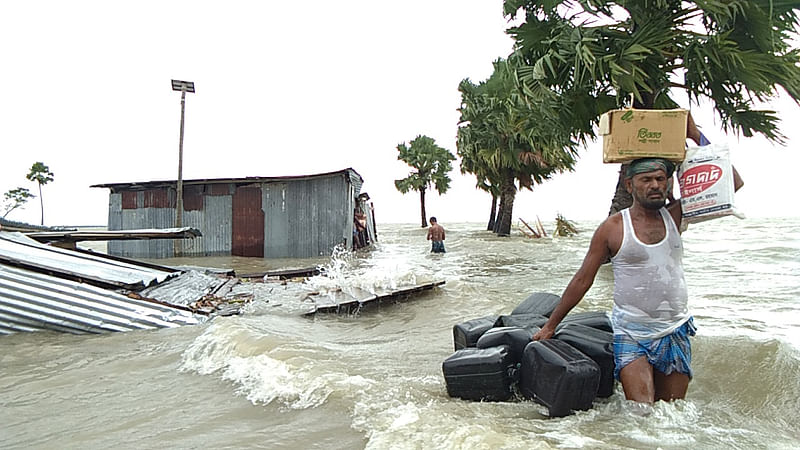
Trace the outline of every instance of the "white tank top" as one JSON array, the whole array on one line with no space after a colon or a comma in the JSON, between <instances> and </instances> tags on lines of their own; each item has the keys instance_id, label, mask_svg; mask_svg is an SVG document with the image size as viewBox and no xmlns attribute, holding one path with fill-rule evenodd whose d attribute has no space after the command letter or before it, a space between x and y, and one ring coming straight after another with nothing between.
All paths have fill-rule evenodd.
<instances>
[{"instance_id":1,"label":"white tank top","mask_svg":"<svg viewBox=\"0 0 800 450\"><path fill-rule=\"evenodd\" d=\"M654 244L644 244L639 240L634 232L629 209L621 211L623 222L623 237L619 252L611 259L614 276L614 306L612 310L612 324L615 334L626 334L635 340L656 339L671 333L689 319L687 303L688 297L682 264L683 247L679 232L667 210L662 207L660 211L665 227L666 233L664 240Z\"/></svg>"}]
</instances>

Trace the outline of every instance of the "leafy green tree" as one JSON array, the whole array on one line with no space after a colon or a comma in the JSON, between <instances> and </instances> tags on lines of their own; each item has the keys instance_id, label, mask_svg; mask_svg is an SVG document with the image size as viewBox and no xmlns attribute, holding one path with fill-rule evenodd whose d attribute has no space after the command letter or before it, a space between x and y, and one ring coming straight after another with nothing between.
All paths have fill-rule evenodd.
<instances>
[{"instance_id":1,"label":"leafy green tree","mask_svg":"<svg viewBox=\"0 0 800 450\"><path fill-rule=\"evenodd\" d=\"M408 146L404 143L397 145L398 159L406 163L414 169L405 179L395 180L396 189L404 194L412 190L418 191L420 195L421 217L421 225L424 229L427 225L427 219L425 207L425 192L433 187L440 195L445 193L449 188L451 180L448 175L452 168L451 161L456 160L450 151L437 145L434 139L420 134Z\"/></svg>"},{"instance_id":2,"label":"leafy green tree","mask_svg":"<svg viewBox=\"0 0 800 450\"><path fill-rule=\"evenodd\" d=\"M35 197L28 189L20 187L4 192L3 213L3 218L7 217L10 212L24 205L29 200Z\"/></svg>"},{"instance_id":3,"label":"leafy green tree","mask_svg":"<svg viewBox=\"0 0 800 450\"><path fill-rule=\"evenodd\" d=\"M54 180L53 175L48 166L41 162L35 162L26 176L29 181L34 181L38 184L41 209L41 224L44 225L43 214L42 186Z\"/></svg>"},{"instance_id":4,"label":"leafy green tree","mask_svg":"<svg viewBox=\"0 0 800 450\"><path fill-rule=\"evenodd\" d=\"M476 84L464 79L459 86L462 97L460 127L458 131L458 152L462 159L462 170L474 173L478 179L478 184L499 188L500 202L494 230L498 235L510 235L514 201L518 188L532 189L532 185L541 183L556 173L572 169L578 144L572 140L565 128L556 123L556 118L545 111L550 105L529 101L522 96L517 85L514 61L499 59L494 64L494 72L487 81Z\"/></svg>"},{"instance_id":5,"label":"leafy green tree","mask_svg":"<svg viewBox=\"0 0 800 450\"><path fill-rule=\"evenodd\" d=\"M778 129L779 119L774 111L757 109L759 103L775 98L783 90L797 102L800 97L800 55L792 45L798 29L798 2L769 0L689 1L674 0L620 1L591 0L587 1L504 0L504 12L508 17L524 14L525 22L509 29L508 33L516 40L516 56L523 62L517 72L523 92L533 101L558 97L564 105L560 111L554 111L579 140L594 139L600 113L622 105L633 94L634 107L664 109L678 107L674 96L683 90L692 105L709 99L723 129L749 137L758 132L773 142L784 143L784 137ZM619 181L611 212L629 206L630 199Z\"/></svg>"}]
</instances>

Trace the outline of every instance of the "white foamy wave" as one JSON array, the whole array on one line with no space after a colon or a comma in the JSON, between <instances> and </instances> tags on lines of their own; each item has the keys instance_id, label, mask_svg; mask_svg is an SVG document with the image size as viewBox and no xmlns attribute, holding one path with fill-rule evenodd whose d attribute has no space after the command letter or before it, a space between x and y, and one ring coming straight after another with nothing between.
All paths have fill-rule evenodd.
<instances>
[{"instance_id":1,"label":"white foamy wave","mask_svg":"<svg viewBox=\"0 0 800 450\"><path fill-rule=\"evenodd\" d=\"M341 392L345 395L368 389L371 383L362 377L348 375L344 373L328 373L323 366L308 358L296 356L280 347L282 343L280 339L265 337L254 339L246 328L240 326L225 324L225 326L214 325L194 341L184 353L180 370L197 372L202 375L220 374L220 378L237 385L236 393L244 396L254 404L269 404L275 402L292 409L302 409L320 406L334 393ZM288 359L283 360L269 354L274 352Z\"/></svg>"},{"instance_id":2,"label":"white foamy wave","mask_svg":"<svg viewBox=\"0 0 800 450\"><path fill-rule=\"evenodd\" d=\"M230 332L217 324L213 324L188 347L183 353L182 358L181 371L193 371L203 375L211 374L220 370L227 366L228 362L234 357L236 350L235 340Z\"/></svg>"},{"instance_id":3,"label":"white foamy wave","mask_svg":"<svg viewBox=\"0 0 800 450\"><path fill-rule=\"evenodd\" d=\"M355 387L359 389L369 384L365 379L357 376L353 377L337 373L318 375L308 371L305 364L303 368L263 355L246 358L233 358L221 377L238 385L237 393L243 395L254 404L269 404L276 400L290 409L303 409L321 406L335 390L350 391ZM307 359L306 364L312 364Z\"/></svg>"},{"instance_id":4,"label":"white foamy wave","mask_svg":"<svg viewBox=\"0 0 800 450\"><path fill-rule=\"evenodd\" d=\"M408 269L404 270L396 267L392 268L387 267L383 269L373 268L362 273L352 279L348 280L347 285L355 287L373 293L389 290L394 290L402 287L411 286L417 284L417 274L412 270Z\"/></svg>"},{"instance_id":5,"label":"white foamy wave","mask_svg":"<svg viewBox=\"0 0 800 450\"><path fill-rule=\"evenodd\" d=\"M347 293L357 290L377 294L417 284L420 278L425 279L432 279L429 273L427 275L425 268L413 264L406 258L370 259L368 265L358 266L352 253L337 246L332 255L329 264L323 267L323 274L308 279L305 284L314 291L334 291L341 290Z\"/></svg>"},{"instance_id":6,"label":"white foamy wave","mask_svg":"<svg viewBox=\"0 0 800 450\"><path fill-rule=\"evenodd\" d=\"M520 405L495 403L472 403L453 400L439 395L442 388L442 380L434 376L424 376L405 379L394 379L391 385L369 391L365 395L356 397L353 410L353 428L365 432L368 439L366 449L416 449L425 448L448 449L474 449L517 448L521 449L542 448L540 444L520 439L501 427L495 427L493 423L483 420L499 410L518 410Z\"/></svg>"},{"instance_id":7,"label":"white foamy wave","mask_svg":"<svg viewBox=\"0 0 800 450\"><path fill-rule=\"evenodd\" d=\"M518 436L512 436L504 430L494 428L490 426L466 422L463 418L439 412L427 410L407 402L386 412L390 414L398 414L397 418L391 421L387 428L373 430L368 433L369 440L366 449L416 449L425 448L448 449L520 449L551 448L542 442L521 440Z\"/></svg>"},{"instance_id":8,"label":"white foamy wave","mask_svg":"<svg viewBox=\"0 0 800 450\"><path fill-rule=\"evenodd\" d=\"M353 253L349 251L343 246L339 245L334 248L331 257L330 261L324 268L325 276L323 277L329 279L340 286L346 280L353 262Z\"/></svg>"}]
</instances>

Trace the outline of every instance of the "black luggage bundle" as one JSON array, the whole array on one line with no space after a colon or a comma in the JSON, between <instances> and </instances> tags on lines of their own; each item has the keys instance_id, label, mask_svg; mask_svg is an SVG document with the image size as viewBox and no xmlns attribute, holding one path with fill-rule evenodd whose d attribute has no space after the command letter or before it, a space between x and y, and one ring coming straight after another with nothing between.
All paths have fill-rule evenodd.
<instances>
[{"instance_id":1,"label":"black luggage bundle","mask_svg":"<svg viewBox=\"0 0 800 450\"><path fill-rule=\"evenodd\" d=\"M568 415L573 411L590 409L598 390L600 375L600 370L597 364L587 356L565 342L554 339L530 342L525 349L521 367L519 388L525 398L533 399L547 407L550 417L560 417Z\"/></svg>"},{"instance_id":2,"label":"black luggage bundle","mask_svg":"<svg viewBox=\"0 0 800 450\"><path fill-rule=\"evenodd\" d=\"M483 348L468 347L458 350L444 361L443 370L447 387L448 395L468 400L485 401L501 401L508 400L513 394L512 383L516 367L512 360L512 356L507 345L495 346L497 347Z\"/></svg>"},{"instance_id":3,"label":"black luggage bundle","mask_svg":"<svg viewBox=\"0 0 800 450\"><path fill-rule=\"evenodd\" d=\"M453 328L454 346L456 351L468 347L475 347L479 338L487 331L495 326L498 316L486 316L488 317L479 318L455 325Z\"/></svg>"},{"instance_id":4,"label":"black luggage bundle","mask_svg":"<svg viewBox=\"0 0 800 450\"><path fill-rule=\"evenodd\" d=\"M530 341L532 337L548 319L560 300L559 296L548 293L533 293L508 315L488 316L458 324L453 327L455 353L445 360L442 366L449 396L468 400L489 401L505 401L513 398L518 393L525 398L534 400L546 406L551 417L568 416L572 411L589 409L595 397L607 397L613 394L614 386L613 338L609 317L605 312L594 311L569 314L558 326L554 338L543 341Z\"/></svg>"},{"instance_id":5,"label":"black luggage bundle","mask_svg":"<svg viewBox=\"0 0 800 450\"><path fill-rule=\"evenodd\" d=\"M600 370L600 381L597 396L604 398L609 397L613 394L614 386L614 373L615 365L613 353L613 336L611 332L595 328L579 323L569 323L557 330L554 339L565 342L592 359L598 366Z\"/></svg>"}]
</instances>

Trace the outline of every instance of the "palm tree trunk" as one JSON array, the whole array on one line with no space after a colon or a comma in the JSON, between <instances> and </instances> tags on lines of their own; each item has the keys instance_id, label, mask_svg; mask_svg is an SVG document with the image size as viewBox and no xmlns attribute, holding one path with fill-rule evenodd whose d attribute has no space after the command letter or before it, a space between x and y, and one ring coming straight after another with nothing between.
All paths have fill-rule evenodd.
<instances>
[{"instance_id":1,"label":"palm tree trunk","mask_svg":"<svg viewBox=\"0 0 800 450\"><path fill-rule=\"evenodd\" d=\"M499 198L499 203L497 208L496 219L493 226L492 230L495 234L499 233L500 223L500 218L504 209L505 203L506 205L505 194L501 191Z\"/></svg>"},{"instance_id":2,"label":"palm tree trunk","mask_svg":"<svg viewBox=\"0 0 800 450\"><path fill-rule=\"evenodd\" d=\"M492 194L492 202L490 216L489 221L487 226L487 230L490 231L494 230L496 216L497 204L498 200L496 195Z\"/></svg>"},{"instance_id":3,"label":"palm tree trunk","mask_svg":"<svg viewBox=\"0 0 800 450\"><path fill-rule=\"evenodd\" d=\"M42 227L44 225L43 216L43 202L41 186L42 186L40 182L38 185L39 191L40 204L41 212L41 223Z\"/></svg>"},{"instance_id":4,"label":"palm tree trunk","mask_svg":"<svg viewBox=\"0 0 800 450\"><path fill-rule=\"evenodd\" d=\"M497 233L500 236L509 236L510 234L514 201L516 192L516 187L514 183L514 175L509 173L505 175L501 185L501 190L503 198L501 209L498 220L500 223Z\"/></svg>"},{"instance_id":5,"label":"palm tree trunk","mask_svg":"<svg viewBox=\"0 0 800 450\"><path fill-rule=\"evenodd\" d=\"M627 192L624 181L627 168L627 164L622 164L620 168L616 189L614 194L609 212L609 216L631 206L632 204L632 198L631 194Z\"/></svg>"},{"instance_id":6,"label":"palm tree trunk","mask_svg":"<svg viewBox=\"0 0 800 450\"><path fill-rule=\"evenodd\" d=\"M421 227L424 228L427 226L426 216L425 201L425 189L424 187L420 189L420 193L421 215Z\"/></svg>"}]
</instances>

